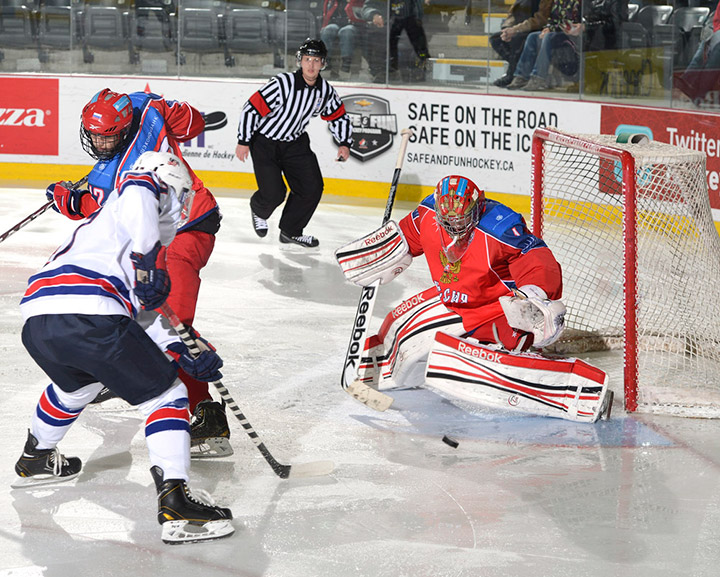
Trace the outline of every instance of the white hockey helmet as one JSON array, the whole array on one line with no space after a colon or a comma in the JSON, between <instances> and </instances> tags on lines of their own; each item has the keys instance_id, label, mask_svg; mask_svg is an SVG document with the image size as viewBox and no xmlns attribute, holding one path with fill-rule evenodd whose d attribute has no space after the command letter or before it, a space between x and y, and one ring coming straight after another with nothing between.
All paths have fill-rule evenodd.
<instances>
[{"instance_id":1,"label":"white hockey helmet","mask_svg":"<svg viewBox=\"0 0 720 577\"><path fill-rule=\"evenodd\" d=\"M178 228L186 224L189 217L195 192L192 188L192 178L184 162L177 156L169 152L147 151L138 158L133 167L133 171L153 172L159 181L173 191L175 197L181 208L180 218Z\"/></svg>"}]
</instances>

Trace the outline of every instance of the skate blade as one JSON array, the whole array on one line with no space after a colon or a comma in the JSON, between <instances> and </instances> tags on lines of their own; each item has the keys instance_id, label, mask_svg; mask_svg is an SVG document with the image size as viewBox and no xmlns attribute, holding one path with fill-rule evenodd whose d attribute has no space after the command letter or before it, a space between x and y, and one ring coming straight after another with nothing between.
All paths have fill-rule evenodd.
<instances>
[{"instance_id":1,"label":"skate blade","mask_svg":"<svg viewBox=\"0 0 720 577\"><path fill-rule=\"evenodd\" d=\"M328 475L335 470L335 462L328 460L305 463L293 464L290 469L289 478L311 477Z\"/></svg>"},{"instance_id":2,"label":"skate blade","mask_svg":"<svg viewBox=\"0 0 720 577\"><path fill-rule=\"evenodd\" d=\"M210 437L196 443L192 441L190 452L191 459L214 458L220 458L229 457L235 453L227 438L223 437Z\"/></svg>"},{"instance_id":3,"label":"skate blade","mask_svg":"<svg viewBox=\"0 0 720 577\"><path fill-rule=\"evenodd\" d=\"M193 522L182 520L177 521L168 521L163 523L161 539L165 544L180 544L219 539L231 536L235 530L231 523L231 520L223 520L209 521L201 525Z\"/></svg>"},{"instance_id":4,"label":"skate blade","mask_svg":"<svg viewBox=\"0 0 720 577\"><path fill-rule=\"evenodd\" d=\"M76 478L80 474L78 473L61 477L53 475L40 475L28 477L19 477L10 484L11 488L16 489L32 488L49 485L61 484Z\"/></svg>"}]
</instances>

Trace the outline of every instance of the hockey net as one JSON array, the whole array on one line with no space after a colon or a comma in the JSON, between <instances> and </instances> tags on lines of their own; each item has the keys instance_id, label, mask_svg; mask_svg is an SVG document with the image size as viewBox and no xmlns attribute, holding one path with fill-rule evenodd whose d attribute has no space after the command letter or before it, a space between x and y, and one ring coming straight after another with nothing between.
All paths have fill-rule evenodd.
<instances>
[{"instance_id":1,"label":"hockey net","mask_svg":"<svg viewBox=\"0 0 720 577\"><path fill-rule=\"evenodd\" d=\"M707 189L704 153L656 142L618 144L614 135L573 135L543 128L533 134L533 232L544 238L563 268L563 302L567 305L566 331L553 350L566 354L622 348L625 404L626 410L699 417L720 417L720 320L714 309L720 301L720 239L713 222Z\"/></svg>"}]
</instances>

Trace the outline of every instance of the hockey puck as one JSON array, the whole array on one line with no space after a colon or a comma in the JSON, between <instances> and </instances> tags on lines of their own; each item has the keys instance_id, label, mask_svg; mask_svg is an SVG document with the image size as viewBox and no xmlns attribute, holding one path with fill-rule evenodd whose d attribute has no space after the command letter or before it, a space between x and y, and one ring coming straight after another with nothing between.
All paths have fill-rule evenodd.
<instances>
[{"instance_id":1,"label":"hockey puck","mask_svg":"<svg viewBox=\"0 0 720 577\"><path fill-rule=\"evenodd\" d=\"M446 435L442 437L442 441L448 445L453 448L457 448L459 446L459 442L452 438Z\"/></svg>"}]
</instances>

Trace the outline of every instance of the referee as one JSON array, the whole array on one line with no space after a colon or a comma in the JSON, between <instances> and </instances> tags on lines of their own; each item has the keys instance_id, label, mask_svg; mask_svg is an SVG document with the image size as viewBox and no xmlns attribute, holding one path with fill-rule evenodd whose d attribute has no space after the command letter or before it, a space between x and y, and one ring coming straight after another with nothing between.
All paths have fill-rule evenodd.
<instances>
[{"instance_id":1,"label":"referee","mask_svg":"<svg viewBox=\"0 0 720 577\"><path fill-rule=\"evenodd\" d=\"M316 156L311 149L309 137L305 130L311 118L319 116L328 123L335 140L340 143L336 160L347 161L352 143L352 126L343 104L334 88L319 75L327 56L327 48L321 40L307 39L299 48L296 54L299 70L283 73L274 77L245 103L240 115L236 155L243 163L250 153L252 158L258 189L251 197L250 204L253 226L257 236L264 237L268 231L267 219L285 199L287 190L283 180L283 174L291 190L280 218L280 242L297 244L304 247L316 247L320 243L314 236L302 234L319 204L323 192L324 182Z\"/></svg>"}]
</instances>

